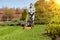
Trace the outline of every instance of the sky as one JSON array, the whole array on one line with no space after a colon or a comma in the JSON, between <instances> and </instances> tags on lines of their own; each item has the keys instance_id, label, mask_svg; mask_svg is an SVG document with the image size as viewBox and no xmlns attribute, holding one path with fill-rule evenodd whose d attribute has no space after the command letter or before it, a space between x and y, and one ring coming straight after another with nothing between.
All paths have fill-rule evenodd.
<instances>
[{"instance_id":1,"label":"sky","mask_svg":"<svg viewBox=\"0 0 60 40\"><path fill-rule=\"evenodd\" d=\"M28 7L30 3L34 3L33 4L37 1L35 0L0 0L0 8L4 7L13 8L21 8Z\"/></svg>"}]
</instances>

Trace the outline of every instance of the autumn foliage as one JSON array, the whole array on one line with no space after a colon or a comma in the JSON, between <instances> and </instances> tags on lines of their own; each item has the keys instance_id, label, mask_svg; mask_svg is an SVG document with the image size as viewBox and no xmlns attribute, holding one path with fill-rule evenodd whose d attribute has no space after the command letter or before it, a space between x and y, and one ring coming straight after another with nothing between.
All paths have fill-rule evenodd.
<instances>
[{"instance_id":1,"label":"autumn foliage","mask_svg":"<svg viewBox=\"0 0 60 40\"><path fill-rule=\"evenodd\" d=\"M12 19L16 19L20 20L22 15L22 9L15 8L17 9L11 8L3 8L1 9L0 10L0 21L11 21Z\"/></svg>"}]
</instances>

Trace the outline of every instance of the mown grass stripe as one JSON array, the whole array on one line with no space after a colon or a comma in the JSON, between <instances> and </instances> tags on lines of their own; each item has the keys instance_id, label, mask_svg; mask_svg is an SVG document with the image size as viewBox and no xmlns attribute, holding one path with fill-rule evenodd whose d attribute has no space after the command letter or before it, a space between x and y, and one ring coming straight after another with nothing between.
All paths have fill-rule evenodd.
<instances>
[{"instance_id":1,"label":"mown grass stripe","mask_svg":"<svg viewBox=\"0 0 60 40\"><path fill-rule=\"evenodd\" d=\"M8 27L3 27L5 28L0 28L0 31L10 28Z\"/></svg>"},{"instance_id":2,"label":"mown grass stripe","mask_svg":"<svg viewBox=\"0 0 60 40\"><path fill-rule=\"evenodd\" d=\"M21 29L23 28L19 28L15 30L11 33L3 36L0 36L0 40L14 40L12 39L18 40L16 39L14 39L18 37L19 38L20 35L24 33L25 30Z\"/></svg>"},{"instance_id":3,"label":"mown grass stripe","mask_svg":"<svg viewBox=\"0 0 60 40\"><path fill-rule=\"evenodd\" d=\"M16 27L8 27L7 29L1 30L0 31L0 36L3 36L11 33L18 28Z\"/></svg>"}]
</instances>

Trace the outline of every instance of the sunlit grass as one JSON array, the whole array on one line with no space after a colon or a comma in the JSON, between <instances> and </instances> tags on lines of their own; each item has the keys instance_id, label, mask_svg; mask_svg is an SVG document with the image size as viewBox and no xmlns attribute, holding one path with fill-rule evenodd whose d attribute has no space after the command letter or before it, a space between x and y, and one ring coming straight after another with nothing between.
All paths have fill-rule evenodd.
<instances>
[{"instance_id":1,"label":"sunlit grass","mask_svg":"<svg viewBox=\"0 0 60 40\"><path fill-rule=\"evenodd\" d=\"M1 28L4 30L1 30L0 31L0 40L50 40L50 38L49 37L45 37L41 36L40 35L46 32L45 29L46 29L46 25L34 25L36 26L32 29L24 29L20 26L15 26L9 27L11 26L7 27L9 26L3 27L1 26L0 30ZM5 28L6 29L4 29L4 28Z\"/></svg>"}]
</instances>

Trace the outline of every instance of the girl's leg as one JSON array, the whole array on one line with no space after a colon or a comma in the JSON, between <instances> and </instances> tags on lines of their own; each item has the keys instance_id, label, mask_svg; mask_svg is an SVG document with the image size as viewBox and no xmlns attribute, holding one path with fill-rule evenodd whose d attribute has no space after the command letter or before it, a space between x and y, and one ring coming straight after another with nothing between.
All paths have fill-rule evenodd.
<instances>
[{"instance_id":1,"label":"girl's leg","mask_svg":"<svg viewBox=\"0 0 60 40\"><path fill-rule=\"evenodd\" d=\"M34 14L32 17L33 22L32 23L32 27L34 27Z\"/></svg>"}]
</instances>

